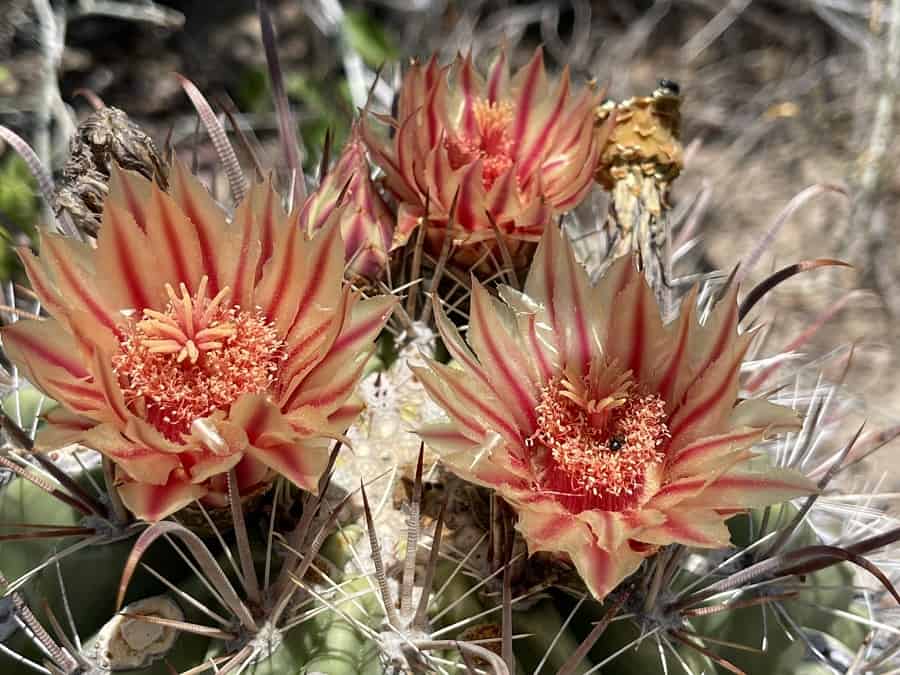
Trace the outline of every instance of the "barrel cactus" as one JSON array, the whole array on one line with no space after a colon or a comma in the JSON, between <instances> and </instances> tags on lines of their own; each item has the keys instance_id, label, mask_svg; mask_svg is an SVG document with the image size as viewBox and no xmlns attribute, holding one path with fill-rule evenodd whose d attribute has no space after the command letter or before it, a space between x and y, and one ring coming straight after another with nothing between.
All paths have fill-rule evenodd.
<instances>
[{"instance_id":1,"label":"barrel cactus","mask_svg":"<svg viewBox=\"0 0 900 675\"><path fill-rule=\"evenodd\" d=\"M605 103L591 85L571 93L568 72L550 86L540 51L512 78L502 49L484 77L469 54L448 65L412 63L397 92L397 117L365 109L333 168L324 160L317 185L299 171L249 182L203 94L184 80L223 162L234 201L217 200L177 157L146 173L111 162L90 227L45 225L35 251L19 251L32 288L4 318L3 468L11 478L0 491L0 660L4 672L335 674L488 672L500 675L662 672L882 672L893 656L877 613L900 597L876 554L900 540L900 528L885 514L833 500L849 467L891 439L890 430L866 436L846 429L847 399L840 384L784 359L752 325L764 294L791 276L838 261L800 262L747 289L740 275L675 273L667 243L671 186L681 170L679 87L666 80L651 96ZM591 190L606 191L611 207L602 222L579 205ZM261 12L269 56L274 53L268 15ZM80 217L59 204L59 220ZM835 520L835 503L854 517Z\"/></svg>"}]
</instances>

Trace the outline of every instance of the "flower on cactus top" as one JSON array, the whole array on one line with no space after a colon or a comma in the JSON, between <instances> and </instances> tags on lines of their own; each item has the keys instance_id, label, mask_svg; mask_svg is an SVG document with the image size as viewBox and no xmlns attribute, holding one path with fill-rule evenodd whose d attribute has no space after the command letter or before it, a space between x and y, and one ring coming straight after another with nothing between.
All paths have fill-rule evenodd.
<instances>
[{"instance_id":1,"label":"flower on cactus top","mask_svg":"<svg viewBox=\"0 0 900 675\"><path fill-rule=\"evenodd\" d=\"M732 288L703 325L696 319L694 293L685 300L679 320L664 326L652 292L630 256L619 259L594 287L564 237L555 227L546 229L523 292L501 287L502 301L492 298L483 286L474 283L467 345L436 303L436 317L443 340L459 368L434 362L416 372L429 392L450 416L451 423L424 427L419 433L455 474L496 491L517 511L517 526L531 550L568 554L594 596L601 599L660 546L675 543L698 547L721 547L730 542L725 520L740 510L779 502L815 491L812 482L794 471L769 467L759 472L752 447L773 431L797 426L794 413L762 400L738 400L739 370L750 336L738 334L736 290Z\"/></svg>"},{"instance_id":2,"label":"flower on cactus top","mask_svg":"<svg viewBox=\"0 0 900 675\"><path fill-rule=\"evenodd\" d=\"M233 468L242 497L265 488L278 473L305 489L314 489L327 460L329 437L341 434L361 410L353 391L394 301L389 296L364 300L342 282L344 259L340 230L332 223L310 239L298 225L298 213L285 214L271 184L255 184L230 221L201 185L178 163L172 168L170 194L136 174L119 170L113 174L96 248L58 235L42 234L39 258L27 250L19 251L35 292L53 319L20 321L2 330L5 352L35 384L60 403L37 440L38 448L81 442L115 461L120 497L139 519L158 520L198 498L215 507L227 504L226 474Z\"/></svg>"},{"instance_id":3,"label":"flower on cactus top","mask_svg":"<svg viewBox=\"0 0 900 675\"><path fill-rule=\"evenodd\" d=\"M571 93L568 70L553 84L545 72L542 50L538 48L529 63L510 78L506 53L501 51L485 79L475 69L470 55L460 56L449 66L441 67L434 55L426 66L414 62L406 73L400 91L396 118L389 121L396 128L391 141L382 141L364 121L361 131L375 162L385 171L385 184L400 202L394 244L403 245L420 222L427 220L430 237L440 247L447 229L457 242L473 243L495 238L494 224L511 239L536 241L553 215L575 207L590 189L594 169L603 143L594 130L594 109L599 95L591 88Z\"/></svg>"},{"instance_id":4,"label":"flower on cactus top","mask_svg":"<svg viewBox=\"0 0 900 675\"><path fill-rule=\"evenodd\" d=\"M351 137L333 168L324 176L318 189L308 198L301 211L301 224L311 232L315 232L328 224L331 218L338 218L344 242L346 260L350 270L364 277L371 278L377 276L387 263L394 229L394 218L371 179L368 160L358 127L354 127Z\"/></svg>"}]
</instances>

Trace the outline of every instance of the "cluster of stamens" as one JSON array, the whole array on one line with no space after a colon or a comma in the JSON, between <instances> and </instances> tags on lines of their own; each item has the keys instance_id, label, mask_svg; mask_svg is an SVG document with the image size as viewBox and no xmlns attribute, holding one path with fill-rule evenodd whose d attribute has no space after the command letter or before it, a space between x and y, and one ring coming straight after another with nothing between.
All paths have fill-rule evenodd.
<instances>
[{"instance_id":1,"label":"cluster of stamens","mask_svg":"<svg viewBox=\"0 0 900 675\"><path fill-rule=\"evenodd\" d=\"M478 133L470 135L463 133L446 139L446 145L451 166L455 169L481 159L483 168L482 177L485 190L490 190L496 180L514 164L514 142L510 133L510 126L514 118L514 107L510 101L497 101L491 102L485 99L478 99L473 106L474 114L478 129Z\"/></svg>"},{"instance_id":2,"label":"cluster of stamens","mask_svg":"<svg viewBox=\"0 0 900 675\"><path fill-rule=\"evenodd\" d=\"M176 442L189 430L192 422L220 409L226 410L240 395L265 391L276 383L279 364L284 357L283 343L274 326L258 311L246 311L237 306L227 306L230 289L224 288L211 299L207 297L207 278L203 277L194 296L181 283L178 295L170 284L166 285L169 302L164 312L144 308L142 318L133 321L123 328L119 339L120 351L113 359L113 369L118 376L127 404L143 416L169 439Z\"/></svg>"},{"instance_id":3,"label":"cluster of stamens","mask_svg":"<svg viewBox=\"0 0 900 675\"><path fill-rule=\"evenodd\" d=\"M608 393L596 397L588 385L576 386L564 378L555 379L543 388L538 407L538 430L527 442L532 449L541 491L549 493L573 512L594 509L621 511L637 506L652 475L662 464L669 431L666 422L665 402L657 395L641 393L631 379L629 372L616 379Z\"/></svg>"}]
</instances>

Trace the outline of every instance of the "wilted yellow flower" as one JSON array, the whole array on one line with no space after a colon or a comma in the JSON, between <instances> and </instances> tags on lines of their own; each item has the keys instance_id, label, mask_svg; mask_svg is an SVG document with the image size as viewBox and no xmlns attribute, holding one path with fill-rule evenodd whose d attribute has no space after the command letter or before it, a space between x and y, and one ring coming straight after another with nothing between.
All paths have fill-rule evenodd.
<instances>
[{"instance_id":1,"label":"wilted yellow flower","mask_svg":"<svg viewBox=\"0 0 900 675\"><path fill-rule=\"evenodd\" d=\"M459 57L449 66L440 66L435 55L426 66L413 62L401 86L393 140L385 142L374 133L366 121L361 130L375 162L384 170L386 184L400 202L394 244L403 245L421 221L429 228L428 243L439 250L447 231L459 243L475 243L496 237L491 218L502 232L514 240L537 241L550 218L577 205L589 190L602 142L594 132L594 110L598 94L588 87L578 94L571 93L567 69L554 85L545 72L542 50L538 49L529 63L510 79L506 54L501 50L486 80L474 69L471 56Z\"/></svg>"},{"instance_id":2,"label":"wilted yellow flower","mask_svg":"<svg viewBox=\"0 0 900 675\"><path fill-rule=\"evenodd\" d=\"M199 498L214 506L226 503L224 474L235 468L240 494L255 493L280 473L305 489L314 489L328 458L328 437L342 433L361 409L353 394L377 335L391 310L394 300L385 296L364 301L341 282L345 257L339 229L333 223L310 240L298 225L298 214L286 215L271 184L255 185L230 221L201 185L179 164L172 170L170 194L136 174L114 172L96 247L52 234L42 234L40 258L25 249L20 252L33 288L53 319L18 322L2 331L4 351L29 379L64 406L48 416L48 426L37 438L38 447L54 448L76 441L101 452L116 462L120 496L140 519L158 520Z\"/></svg>"},{"instance_id":3,"label":"wilted yellow flower","mask_svg":"<svg viewBox=\"0 0 900 675\"><path fill-rule=\"evenodd\" d=\"M502 303L479 284L474 284L467 345L436 303L435 310L442 338L461 369L434 362L416 372L431 395L449 414L453 422L424 428L419 434L455 473L480 485L494 488L518 513L518 528L531 550L568 554L596 598L602 598L662 544L678 543L698 547L726 547L730 536L724 521L738 510L775 503L814 491L814 485L802 475L786 469L751 470L752 447L773 430L797 426L793 412L762 400L738 400L739 370L750 337L738 333L736 289L729 292L702 326L695 316L695 295L687 297L678 320L664 327L652 292L630 256L617 261L597 285L593 287L562 233L549 227L539 246L524 292L501 288Z\"/></svg>"}]
</instances>

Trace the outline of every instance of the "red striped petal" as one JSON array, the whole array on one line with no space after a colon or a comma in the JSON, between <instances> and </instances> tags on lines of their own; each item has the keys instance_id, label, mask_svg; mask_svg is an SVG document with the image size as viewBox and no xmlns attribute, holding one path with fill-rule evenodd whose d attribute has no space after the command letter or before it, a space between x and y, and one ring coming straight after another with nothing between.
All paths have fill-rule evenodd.
<instances>
[{"instance_id":1,"label":"red striped petal","mask_svg":"<svg viewBox=\"0 0 900 675\"><path fill-rule=\"evenodd\" d=\"M164 453L136 443L122 435L119 429L111 425L104 424L95 427L83 436L82 443L114 461L119 468L127 474L129 480L156 486L164 486L169 482L172 471L181 465L177 455Z\"/></svg>"},{"instance_id":2,"label":"red striped petal","mask_svg":"<svg viewBox=\"0 0 900 675\"><path fill-rule=\"evenodd\" d=\"M258 224L255 216L254 199L258 194L257 189L251 188L243 202L238 206L233 220L228 229L229 245L223 247L219 264L221 271L221 283L223 288L227 287L231 289L231 302L245 308L253 307L252 300L255 288L262 249L261 237Z\"/></svg>"},{"instance_id":3,"label":"red striped petal","mask_svg":"<svg viewBox=\"0 0 900 675\"><path fill-rule=\"evenodd\" d=\"M246 395L233 404L229 413L228 422L244 430L248 439L247 454L290 480L302 488L314 491L328 460L328 440L302 439L297 436L282 413L262 395Z\"/></svg>"},{"instance_id":4,"label":"red striped petal","mask_svg":"<svg viewBox=\"0 0 900 675\"><path fill-rule=\"evenodd\" d=\"M80 441L84 436L86 432L95 427L97 423L91 419L75 413L62 406L57 406L41 416L46 423L39 429L35 439L35 447L40 450L51 451L57 450Z\"/></svg>"},{"instance_id":5,"label":"red striped petal","mask_svg":"<svg viewBox=\"0 0 900 675\"><path fill-rule=\"evenodd\" d=\"M147 233L151 248L152 259L157 270L159 282L170 282L176 289L183 282L191 293L195 292L199 286L201 279L207 271L203 263L203 255L195 226L172 198L154 185L148 211ZM209 278L207 287L212 297L218 293L218 275L215 284ZM225 230L224 217L220 210L217 221L219 231Z\"/></svg>"},{"instance_id":6,"label":"red striped petal","mask_svg":"<svg viewBox=\"0 0 900 675\"><path fill-rule=\"evenodd\" d=\"M473 67L471 51L469 51L459 64L459 83L463 99L459 122L459 127L467 136L474 137L479 131L474 109L475 102L480 95L484 85L480 77Z\"/></svg>"},{"instance_id":7,"label":"red striped petal","mask_svg":"<svg viewBox=\"0 0 900 675\"><path fill-rule=\"evenodd\" d=\"M96 285L97 277L94 268L95 254L86 244L55 235L46 235L41 238L41 256L46 258L46 265L55 280L60 296L68 306L87 312L101 325L112 331L117 333L117 325L122 318Z\"/></svg>"},{"instance_id":8,"label":"red striped petal","mask_svg":"<svg viewBox=\"0 0 900 675\"><path fill-rule=\"evenodd\" d=\"M698 508L721 509L752 508L776 504L801 496L807 496L818 492L816 485L804 475L792 470L776 468L772 468L763 473L759 473L740 470L731 471L715 479L697 495L682 503L680 508Z\"/></svg>"},{"instance_id":9,"label":"red striped petal","mask_svg":"<svg viewBox=\"0 0 900 675\"><path fill-rule=\"evenodd\" d=\"M567 65L561 76L557 91L549 97L549 101L541 101L532 121L532 128L526 128L524 137L520 140L518 176L524 182L543 160L553 143L556 131L562 119L568 98L569 84L569 71ZM546 107L549 102L553 102L552 108L545 113L540 109Z\"/></svg>"},{"instance_id":10,"label":"red striped petal","mask_svg":"<svg viewBox=\"0 0 900 675\"><path fill-rule=\"evenodd\" d=\"M680 509L666 513L666 521L658 526L645 529L633 536L639 541L659 546L675 543L693 547L716 548L728 546L730 539L730 533L721 515L710 509Z\"/></svg>"},{"instance_id":11,"label":"red striped petal","mask_svg":"<svg viewBox=\"0 0 900 675\"><path fill-rule=\"evenodd\" d=\"M667 464L666 475L669 480L705 473L711 470L720 468L722 462L734 462L736 453L743 457L742 451L751 447L765 436L765 429L742 427L720 435L700 439L679 450Z\"/></svg>"},{"instance_id":12,"label":"red striped petal","mask_svg":"<svg viewBox=\"0 0 900 675\"><path fill-rule=\"evenodd\" d=\"M436 294L432 300L436 326L447 349L452 359L464 366L467 371L476 377L486 386L490 386L489 380L475 355L464 341L457 328L447 316L439 299Z\"/></svg>"},{"instance_id":13,"label":"red striped petal","mask_svg":"<svg viewBox=\"0 0 900 675\"><path fill-rule=\"evenodd\" d=\"M344 263L343 248L339 227L332 226L319 233L309 241L297 227L285 228L277 234L276 245L272 257L265 265L263 275L257 286L254 301L283 334L288 333L295 321L315 321L319 317L335 310L339 304Z\"/></svg>"},{"instance_id":14,"label":"red striped petal","mask_svg":"<svg viewBox=\"0 0 900 675\"><path fill-rule=\"evenodd\" d=\"M135 309L138 314L145 308L160 309L165 303L166 296L163 285L165 281L172 281L172 276L164 273L160 276L160 269L165 270L168 264L151 252L148 237L135 221L131 212L122 209L117 202L110 199L105 204L96 253L96 270L98 280L112 307Z\"/></svg>"},{"instance_id":15,"label":"red striped petal","mask_svg":"<svg viewBox=\"0 0 900 675\"><path fill-rule=\"evenodd\" d=\"M672 452L676 452L694 440L719 433L727 427L729 418L736 401L739 385L739 369L748 344L747 336L738 340L722 358L712 363L687 392L681 405L675 409L668 424L671 435L670 447Z\"/></svg>"},{"instance_id":16,"label":"red striped petal","mask_svg":"<svg viewBox=\"0 0 900 675\"><path fill-rule=\"evenodd\" d=\"M117 162L111 162L110 172L109 193L106 204L113 203L132 217L140 230L145 232L147 223L146 205L149 203L151 182L139 173L121 168Z\"/></svg>"},{"instance_id":17,"label":"red striped petal","mask_svg":"<svg viewBox=\"0 0 900 675\"><path fill-rule=\"evenodd\" d=\"M372 159L385 173L385 182L388 187L402 203L418 204L419 196L414 184L408 181L401 168L394 151L388 148L388 144L379 139L372 129L369 120L364 116L360 123L360 132ZM399 118L405 120L406 116Z\"/></svg>"},{"instance_id":18,"label":"red striped petal","mask_svg":"<svg viewBox=\"0 0 900 675\"><path fill-rule=\"evenodd\" d=\"M38 366L57 369L62 371L73 380L82 380L90 376L90 372L79 357L77 348L71 337L55 319L48 320L21 320L3 328L1 332L5 354L11 361L21 364L33 364ZM40 372L28 372L29 379L40 379Z\"/></svg>"},{"instance_id":19,"label":"red striped petal","mask_svg":"<svg viewBox=\"0 0 900 675\"><path fill-rule=\"evenodd\" d=\"M575 258L571 245L558 227L547 227L539 245L524 289L527 295L544 306L549 321L560 344L562 368L577 374L587 374L596 343L597 336L591 325L591 320L596 311L587 275Z\"/></svg>"},{"instance_id":20,"label":"red striped petal","mask_svg":"<svg viewBox=\"0 0 900 675\"><path fill-rule=\"evenodd\" d=\"M499 101L506 97L509 84L509 80L507 59L505 49L501 49L490 69L487 87L487 97L490 103L494 103Z\"/></svg>"},{"instance_id":21,"label":"red striped petal","mask_svg":"<svg viewBox=\"0 0 900 675\"><path fill-rule=\"evenodd\" d=\"M191 484L187 477L179 475L174 471L166 485L153 485L135 482L129 482L119 486L118 490L123 503L138 519L150 522L154 522L163 519L205 495L208 491L204 486Z\"/></svg>"},{"instance_id":22,"label":"red striped petal","mask_svg":"<svg viewBox=\"0 0 900 675\"><path fill-rule=\"evenodd\" d=\"M481 420L473 412L468 404L460 400L441 378L427 368L411 366L412 370L431 398L457 423L462 426L468 437L475 439L483 439L487 432L486 428L481 424Z\"/></svg>"},{"instance_id":23,"label":"red striped petal","mask_svg":"<svg viewBox=\"0 0 900 675\"><path fill-rule=\"evenodd\" d=\"M538 47L528 64L519 71L514 78L512 85L512 94L515 101L516 116L512 126L512 136L517 148L522 148L538 103L539 97L546 89L546 73L544 68L542 47Z\"/></svg>"},{"instance_id":24,"label":"red striped petal","mask_svg":"<svg viewBox=\"0 0 900 675\"><path fill-rule=\"evenodd\" d=\"M416 432L426 445L441 457L441 461L460 477L482 486L499 489L524 489L534 477L517 465L507 461L502 447L485 446L483 441L474 441L461 433L456 424L433 424L420 429Z\"/></svg>"},{"instance_id":25,"label":"red striped petal","mask_svg":"<svg viewBox=\"0 0 900 675\"><path fill-rule=\"evenodd\" d=\"M615 295L607 310L605 338L603 344L608 357L617 361L633 372L638 381L647 382L657 365L657 355L666 346L663 324L653 292L642 275L635 270L632 260L627 256L621 271L627 281L625 288Z\"/></svg>"},{"instance_id":26,"label":"red striped petal","mask_svg":"<svg viewBox=\"0 0 900 675\"><path fill-rule=\"evenodd\" d=\"M627 545L610 551L600 546L591 528L585 523L570 515L537 512L530 509L520 510L516 527L522 534L528 544L530 554L540 550L568 554L588 588L596 599L601 600L637 569L643 559L642 555L635 552Z\"/></svg>"},{"instance_id":27,"label":"red striped petal","mask_svg":"<svg viewBox=\"0 0 900 675\"><path fill-rule=\"evenodd\" d=\"M518 343L514 340L507 327L515 321L507 308L492 299L485 288L473 278L472 287L471 315L468 336L469 341L477 353L492 388L499 399L507 404L509 410L526 437L532 436L537 427L537 414L535 410L538 402L538 390L528 375L528 361Z\"/></svg>"},{"instance_id":28,"label":"red striped petal","mask_svg":"<svg viewBox=\"0 0 900 675\"><path fill-rule=\"evenodd\" d=\"M300 383L292 382L293 394L289 392L284 408L289 409L306 405L329 408L325 415L330 414L347 399L342 393L349 387L354 388L361 374L358 354L368 354L373 348L374 340L380 332L397 303L397 299L392 296L381 296L354 303L348 320L324 357L306 375Z\"/></svg>"},{"instance_id":29,"label":"red striped petal","mask_svg":"<svg viewBox=\"0 0 900 675\"><path fill-rule=\"evenodd\" d=\"M44 258L37 258L28 247L16 247L16 251L24 267L31 285L31 289L35 292L43 307L54 316L61 319L65 317L65 305L56 287L55 282ZM41 233L41 239L48 235Z\"/></svg>"},{"instance_id":30,"label":"red striped petal","mask_svg":"<svg viewBox=\"0 0 900 675\"><path fill-rule=\"evenodd\" d=\"M192 262L192 269L199 267L202 275L208 276L208 290L212 298L224 287L220 265L222 260L221 251L221 239L224 227L224 215L221 208L199 181L181 162L176 161L170 176L170 192L183 213L192 225L192 234L187 241L181 242L189 256L193 250L199 250L199 259Z\"/></svg>"},{"instance_id":31,"label":"red striped petal","mask_svg":"<svg viewBox=\"0 0 900 675\"><path fill-rule=\"evenodd\" d=\"M549 324L544 310L526 295L509 287L501 287L500 292L502 298L516 314L521 339L527 347L524 351L531 361L530 368L533 380L543 386L560 372L559 351L555 336Z\"/></svg>"},{"instance_id":32,"label":"red striped petal","mask_svg":"<svg viewBox=\"0 0 900 675\"><path fill-rule=\"evenodd\" d=\"M466 373L433 361L429 363L431 371L426 375L424 369L414 369L417 375L429 392L447 412L465 424L476 435L478 428L494 430L516 447L521 447L523 442L522 435L503 404L496 397L492 392L471 379ZM447 408L441 400L445 402L452 401L456 403ZM435 388L435 380L441 384Z\"/></svg>"}]
</instances>

